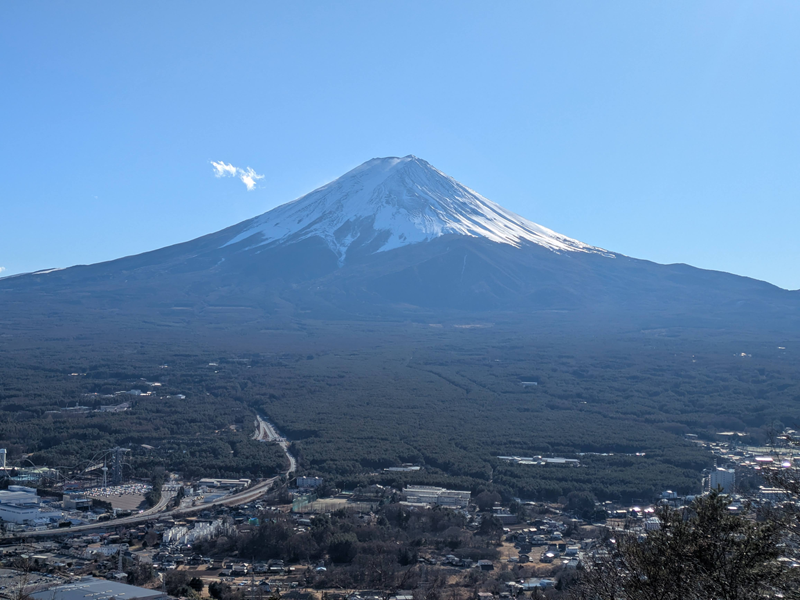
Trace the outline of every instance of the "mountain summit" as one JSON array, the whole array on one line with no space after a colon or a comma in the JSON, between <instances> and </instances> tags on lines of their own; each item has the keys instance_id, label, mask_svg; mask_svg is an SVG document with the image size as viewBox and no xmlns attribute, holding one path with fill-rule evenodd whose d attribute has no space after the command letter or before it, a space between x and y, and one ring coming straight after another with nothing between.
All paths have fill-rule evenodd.
<instances>
[{"instance_id":1,"label":"mountain summit","mask_svg":"<svg viewBox=\"0 0 800 600\"><path fill-rule=\"evenodd\" d=\"M529 242L556 252L579 252L611 255L602 249L591 246L557 233L511 212L471 190L417 157L410 155L405 157L376 158L366 162L330 183L296 200L280 206L243 224L243 229L224 245L249 248L295 242L315 236L320 237L337 256L340 264L344 263L350 249L360 249L370 253L386 251L452 234L481 238L519 248Z\"/></svg>"}]
</instances>

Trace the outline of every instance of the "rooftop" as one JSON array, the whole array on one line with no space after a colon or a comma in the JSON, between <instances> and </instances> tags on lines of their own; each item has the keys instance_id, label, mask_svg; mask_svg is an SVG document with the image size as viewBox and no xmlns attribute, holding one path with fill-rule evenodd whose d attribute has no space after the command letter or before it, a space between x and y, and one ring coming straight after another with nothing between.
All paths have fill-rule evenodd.
<instances>
[{"instance_id":1,"label":"rooftop","mask_svg":"<svg viewBox=\"0 0 800 600\"><path fill-rule=\"evenodd\" d=\"M153 590L129 585L117 582L87 577L75 583L57 586L45 591L36 592L31 595L34 600L84 600L88 598L92 600L107 600L113 597L118 600L124 600L136 598L148 600L158 600L167 598L166 594L159 590Z\"/></svg>"}]
</instances>

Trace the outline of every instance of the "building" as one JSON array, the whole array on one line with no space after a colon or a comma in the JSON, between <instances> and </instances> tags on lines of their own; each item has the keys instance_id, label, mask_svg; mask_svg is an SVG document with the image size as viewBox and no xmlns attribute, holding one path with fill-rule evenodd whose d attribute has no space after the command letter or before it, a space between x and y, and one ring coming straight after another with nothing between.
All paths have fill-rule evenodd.
<instances>
[{"instance_id":1,"label":"building","mask_svg":"<svg viewBox=\"0 0 800 600\"><path fill-rule=\"evenodd\" d=\"M29 594L35 600L85 600L89 597L93 600L127 599L154 600L167 600L167 594L160 590L153 590L129 585L115 581L111 581L89 577L85 577L74 583L54 587L47 590Z\"/></svg>"},{"instance_id":2,"label":"building","mask_svg":"<svg viewBox=\"0 0 800 600\"><path fill-rule=\"evenodd\" d=\"M62 502L65 510L89 510L93 504L91 499L81 495L68 494L64 494Z\"/></svg>"},{"instance_id":3,"label":"building","mask_svg":"<svg viewBox=\"0 0 800 600\"><path fill-rule=\"evenodd\" d=\"M125 402L120 404L114 405L106 405L100 407L99 412L122 412L127 410L131 407L129 402Z\"/></svg>"},{"instance_id":4,"label":"building","mask_svg":"<svg viewBox=\"0 0 800 600\"><path fill-rule=\"evenodd\" d=\"M318 477L314 477L298 476L296 479L296 484L298 488L305 489L312 489L316 488L320 486L324 483L324 479Z\"/></svg>"},{"instance_id":5,"label":"building","mask_svg":"<svg viewBox=\"0 0 800 600\"><path fill-rule=\"evenodd\" d=\"M34 488L16 485L10 485L8 490L0 490L0 517L3 521L21 524L25 523L37 525L45 524L55 519L59 520L63 514L59 511L55 511L48 508L43 508Z\"/></svg>"},{"instance_id":6,"label":"building","mask_svg":"<svg viewBox=\"0 0 800 600\"><path fill-rule=\"evenodd\" d=\"M440 506L455 508L466 508L469 504L471 496L470 491L460 491L443 489L438 496L437 504Z\"/></svg>"},{"instance_id":7,"label":"building","mask_svg":"<svg viewBox=\"0 0 800 600\"><path fill-rule=\"evenodd\" d=\"M404 464L400 467L391 467L385 468L382 470L389 472L413 472L420 471L421 467L418 465Z\"/></svg>"},{"instance_id":8,"label":"building","mask_svg":"<svg viewBox=\"0 0 800 600\"><path fill-rule=\"evenodd\" d=\"M717 467L709 474L709 489L714 490L721 487L723 493L730 494L734 492L735 486L735 471L732 469L726 469Z\"/></svg>"},{"instance_id":9,"label":"building","mask_svg":"<svg viewBox=\"0 0 800 600\"><path fill-rule=\"evenodd\" d=\"M530 578L523 583L522 586L523 591L531 591L537 589L545 589L550 588L555 586L555 580L550 578Z\"/></svg>"},{"instance_id":10,"label":"building","mask_svg":"<svg viewBox=\"0 0 800 600\"><path fill-rule=\"evenodd\" d=\"M764 502L773 503L778 503L787 501L792 498L787 490L779 488L769 488L762 486L760 486L757 496L758 499Z\"/></svg>"},{"instance_id":11,"label":"building","mask_svg":"<svg viewBox=\"0 0 800 600\"><path fill-rule=\"evenodd\" d=\"M580 466L580 462L579 459L572 459L560 457L556 457L550 458L545 457L541 459L544 464L548 465L571 466Z\"/></svg>"},{"instance_id":12,"label":"building","mask_svg":"<svg viewBox=\"0 0 800 600\"><path fill-rule=\"evenodd\" d=\"M444 488L432 486L408 486L402 491L406 497L407 502L414 504L424 504L435 505L452 508L466 508L469 504L471 495L469 491L464 491L448 490Z\"/></svg>"},{"instance_id":13,"label":"building","mask_svg":"<svg viewBox=\"0 0 800 600\"><path fill-rule=\"evenodd\" d=\"M508 510L501 507L493 507L493 516L497 518L503 525L512 525L518 523L519 521L516 515L511 514Z\"/></svg>"},{"instance_id":14,"label":"building","mask_svg":"<svg viewBox=\"0 0 800 600\"><path fill-rule=\"evenodd\" d=\"M251 481L250 479L232 479L210 478L204 478L199 480L200 481L196 484L201 487L212 488L216 488L233 489L244 488L250 485Z\"/></svg>"},{"instance_id":15,"label":"building","mask_svg":"<svg viewBox=\"0 0 800 600\"><path fill-rule=\"evenodd\" d=\"M39 467L16 467L10 470L6 471L10 481L19 484L37 484L44 480L48 479L52 480L58 478L58 473L56 470L41 466Z\"/></svg>"},{"instance_id":16,"label":"building","mask_svg":"<svg viewBox=\"0 0 800 600\"><path fill-rule=\"evenodd\" d=\"M510 456L498 456L499 459L516 464L523 465L535 465L542 466L551 465L576 467L580 466L580 460L561 457L543 457L538 455L532 457Z\"/></svg>"}]
</instances>

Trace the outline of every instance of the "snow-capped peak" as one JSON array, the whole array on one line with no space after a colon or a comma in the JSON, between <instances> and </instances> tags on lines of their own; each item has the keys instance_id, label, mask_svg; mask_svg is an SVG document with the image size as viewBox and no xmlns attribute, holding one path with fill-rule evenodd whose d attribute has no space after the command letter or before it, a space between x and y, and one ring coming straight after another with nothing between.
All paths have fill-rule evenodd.
<instances>
[{"instance_id":1,"label":"snow-capped peak","mask_svg":"<svg viewBox=\"0 0 800 600\"><path fill-rule=\"evenodd\" d=\"M314 236L322 237L343 263L351 245L367 246L376 252L427 241L449 233L489 239L494 242L519 247L528 242L542 246L556 252L580 252L609 254L605 250L581 243L523 218L476 193L417 157L411 155L401 158L376 158L366 162L337 179L298 199L278 207L243 224L243 228L226 246L242 242L249 247L297 241Z\"/></svg>"}]
</instances>

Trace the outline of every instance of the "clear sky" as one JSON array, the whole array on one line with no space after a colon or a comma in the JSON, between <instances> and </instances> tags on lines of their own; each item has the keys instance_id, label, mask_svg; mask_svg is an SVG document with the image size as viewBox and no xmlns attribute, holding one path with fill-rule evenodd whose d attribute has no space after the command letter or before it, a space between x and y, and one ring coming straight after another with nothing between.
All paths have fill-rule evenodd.
<instances>
[{"instance_id":1,"label":"clear sky","mask_svg":"<svg viewBox=\"0 0 800 600\"><path fill-rule=\"evenodd\" d=\"M0 264L2 275L107 260L188 240L249 218L305 193L373 157L417 155L487 197L532 220L587 243L663 263L681 262L751 276L796 290L800 282L800 1L551 2L371 1L360 2L8 2L0 13ZM214 177L230 168L234 177Z\"/></svg>"}]
</instances>

